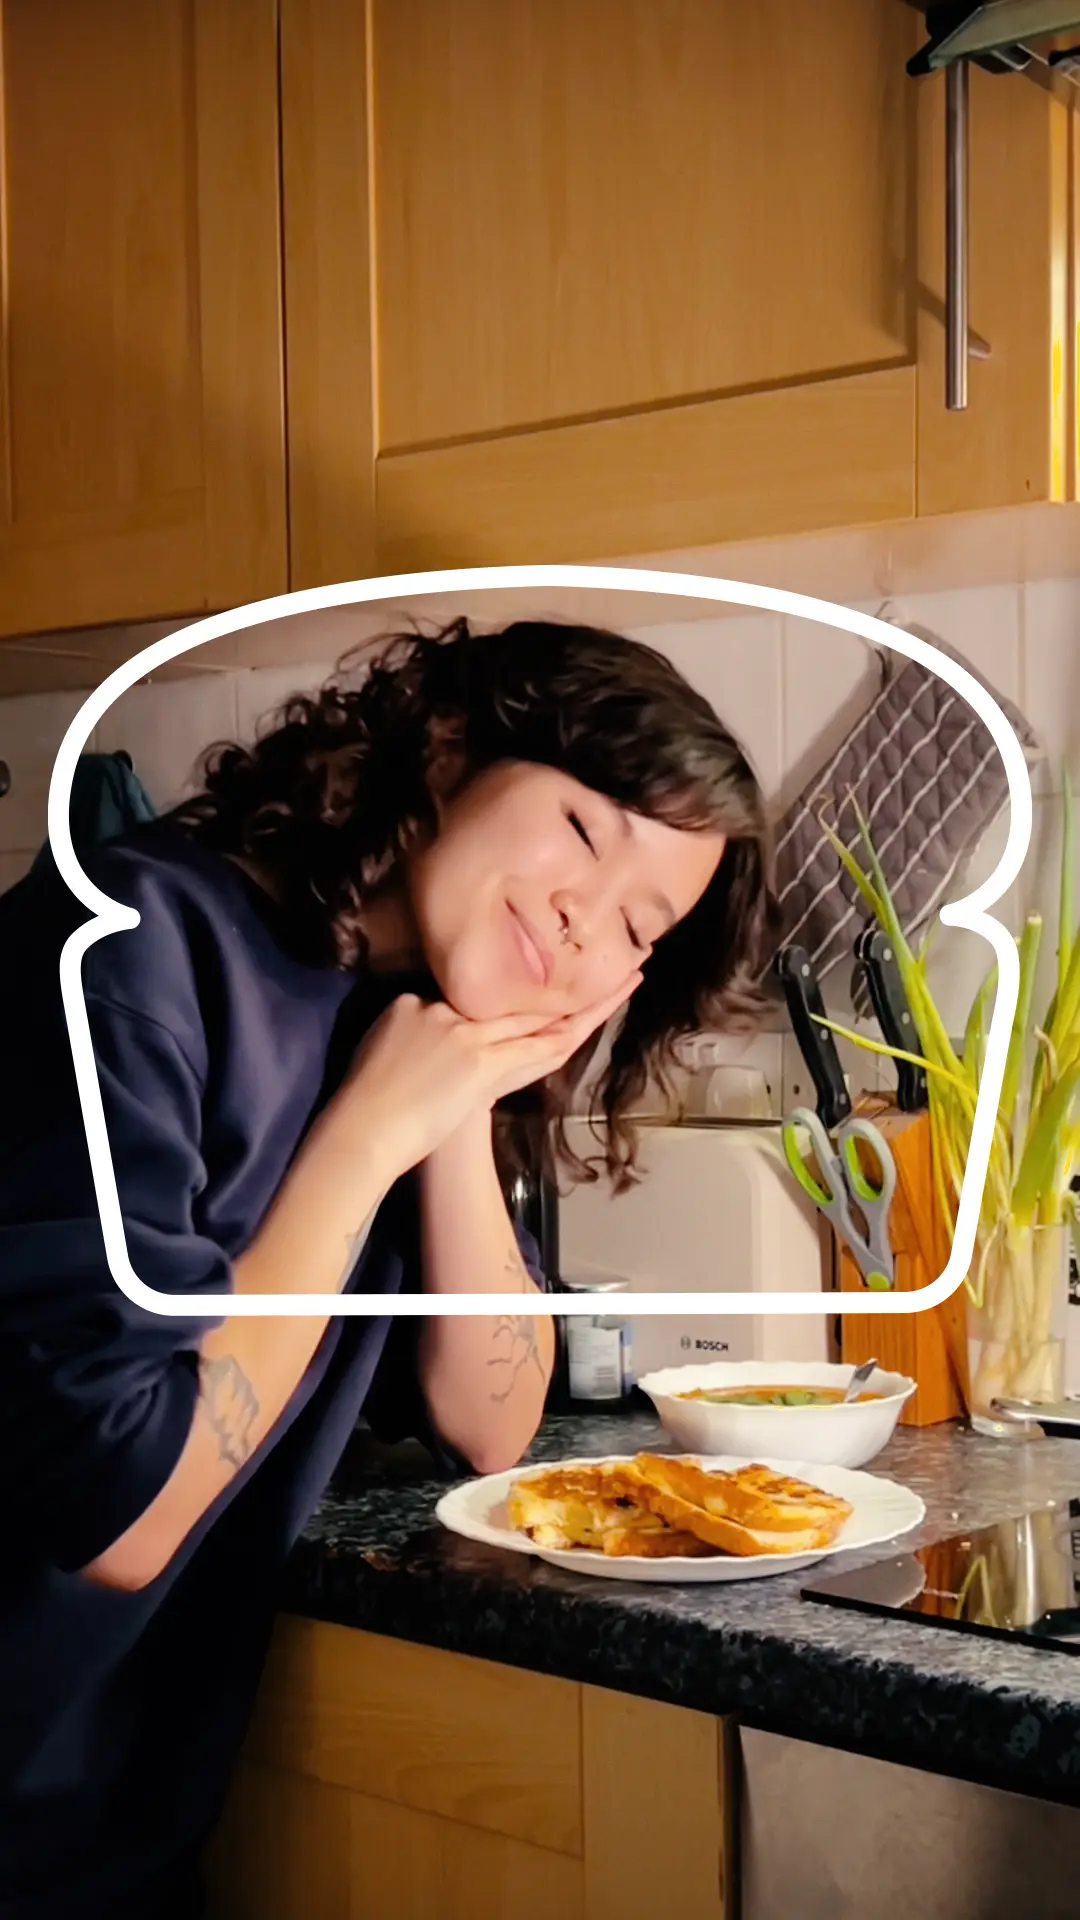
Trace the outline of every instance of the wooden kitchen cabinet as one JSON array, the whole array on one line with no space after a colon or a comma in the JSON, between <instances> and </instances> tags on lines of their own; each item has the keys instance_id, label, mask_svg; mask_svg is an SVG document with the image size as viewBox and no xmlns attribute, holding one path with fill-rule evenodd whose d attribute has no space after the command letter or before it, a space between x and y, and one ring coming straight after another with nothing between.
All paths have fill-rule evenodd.
<instances>
[{"instance_id":1,"label":"wooden kitchen cabinet","mask_svg":"<svg viewBox=\"0 0 1080 1920\"><path fill-rule=\"evenodd\" d=\"M734 1920L734 1729L712 1716L332 1625L285 1616L279 1620L246 1752L209 1857L213 1914L224 1920L482 1920L653 1920L669 1912L687 1920Z\"/></svg>"},{"instance_id":2,"label":"wooden kitchen cabinet","mask_svg":"<svg viewBox=\"0 0 1080 1920\"><path fill-rule=\"evenodd\" d=\"M282 0L285 253L290 427L293 584L429 565L605 558L979 508L1064 500L1075 496L1075 370L1069 338L1069 276L1075 273L1072 113L1067 82L1058 97L1024 77L971 74L971 325L991 354L973 365L968 413L946 414L943 361L943 78L915 82L904 68L924 33L921 15L900 0L574 0L367 0Z\"/></svg>"},{"instance_id":3,"label":"wooden kitchen cabinet","mask_svg":"<svg viewBox=\"0 0 1080 1920\"><path fill-rule=\"evenodd\" d=\"M0 396L0 635L24 634L228 606L287 588L280 244L277 0L0 0L2 172L0 194L4 304Z\"/></svg>"}]
</instances>

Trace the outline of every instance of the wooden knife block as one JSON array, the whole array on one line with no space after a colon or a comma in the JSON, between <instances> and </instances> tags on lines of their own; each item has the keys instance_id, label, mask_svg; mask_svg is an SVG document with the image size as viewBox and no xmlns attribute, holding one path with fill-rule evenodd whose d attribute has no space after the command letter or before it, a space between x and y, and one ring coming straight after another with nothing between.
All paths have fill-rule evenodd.
<instances>
[{"instance_id":1,"label":"wooden knife block","mask_svg":"<svg viewBox=\"0 0 1080 1920\"><path fill-rule=\"evenodd\" d=\"M875 1355L883 1368L916 1379L918 1391L905 1406L901 1423L919 1428L966 1416L970 1402L964 1289L960 1289L939 1307L919 1313L888 1315L843 1314L840 1319L841 1354L846 1363L857 1364ZM934 1191L928 1114L911 1115L861 1102L858 1112L871 1121L891 1146L897 1169L897 1188L890 1215L890 1235L895 1257L895 1288L910 1293L933 1283L946 1268L951 1246ZM837 1236L839 1289L866 1292L858 1266Z\"/></svg>"}]
</instances>

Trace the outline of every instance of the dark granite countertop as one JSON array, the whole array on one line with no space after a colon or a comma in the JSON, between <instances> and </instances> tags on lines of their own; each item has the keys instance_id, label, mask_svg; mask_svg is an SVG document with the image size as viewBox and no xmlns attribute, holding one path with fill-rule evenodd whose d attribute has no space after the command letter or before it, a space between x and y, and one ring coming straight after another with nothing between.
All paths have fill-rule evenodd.
<instances>
[{"instance_id":1,"label":"dark granite countertop","mask_svg":"<svg viewBox=\"0 0 1080 1920\"><path fill-rule=\"evenodd\" d=\"M856 1562L855 1555L805 1573L717 1586L644 1586L563 1572L531 1558L483 1548L445 1532L434 1520L434 1505L445 1488L421 1454L375 1455L359 1436L330 1493L307 1528L289 1563L282 1604L296 1613L719 1714L735 1714L748 1725L1063 1801L1080 1803L1080 1656L934 1629L913 1620L872 1617L804 1602L799 1589L815 1576ZM925 1525L904 1539L904 1549L1080 1495L1080 1441L1049 1439L1021 1444L984 1439L958 1427L902 1431L870 1467L919 1491L928 1506ZM554 1459L663 1447L663 1434L651 1414L550 1419L530 1457Z\"/></svg>"}]
</instances>

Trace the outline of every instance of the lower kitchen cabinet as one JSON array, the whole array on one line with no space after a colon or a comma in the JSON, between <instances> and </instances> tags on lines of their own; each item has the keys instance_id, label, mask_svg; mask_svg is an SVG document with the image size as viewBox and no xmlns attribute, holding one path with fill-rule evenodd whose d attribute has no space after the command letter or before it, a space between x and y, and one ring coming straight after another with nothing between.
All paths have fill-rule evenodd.
<instances>
[{"instance_id":1,"label":"lower kitchen cabinet","mask_svg":"<svg viewBox=\"0 0 1080 1920\"><path fill-rule=\"evenodd\" d=\"M210 1859L215 1915L228 1920L464 1920L652 1920L669 1911L686 1920L733 1920L733 1728L708 1715L335 1626L285 1616L278 1625L250 1737Z\"/></svg>"}]
</instances>

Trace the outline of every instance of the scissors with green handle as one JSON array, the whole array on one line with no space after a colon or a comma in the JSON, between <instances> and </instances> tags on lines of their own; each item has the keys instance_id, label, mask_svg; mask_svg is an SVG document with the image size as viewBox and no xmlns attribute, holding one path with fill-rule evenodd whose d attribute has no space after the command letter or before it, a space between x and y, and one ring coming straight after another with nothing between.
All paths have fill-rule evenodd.
<instances>
[{"instance_id":1,"label":"scissors with green handle","mask_svg":"<svg viewBox=\"0 0 1080 1920\"><path fill-rule=\"evenodd\" d=\"M786 1160L797 1181L847 1244L868 1288L887 1291L894 1286L895 1267L889 1232L889 1215L898 1180L892 1152L875 1126L860 1117L847 1117L836 1130L834 1142L817 1114L803 1107L792 1111L782 1125L782 1138ZM880 1170L880 1183L875 1185L866 1174L857 1148L860 1141L869 1148ZM800 1133L807 1134L822 1180L817 1179L806 1158Z\"/></svg>"}]
</instances>

